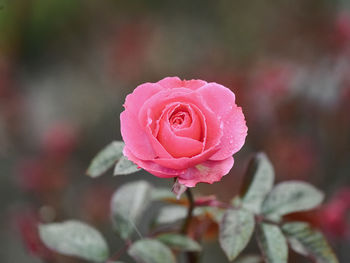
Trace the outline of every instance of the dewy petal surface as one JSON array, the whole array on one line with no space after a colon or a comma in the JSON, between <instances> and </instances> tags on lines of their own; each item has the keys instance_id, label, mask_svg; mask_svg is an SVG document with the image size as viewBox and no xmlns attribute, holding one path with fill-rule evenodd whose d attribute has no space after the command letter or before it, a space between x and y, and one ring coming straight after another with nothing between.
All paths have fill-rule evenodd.
<instances>
[{"instance_id":1,"label":"dewy petal surface","mask_svg":"<svg viewBox=\"0 0 350 263\"><path fill-rule=\"evenodd\" d=\"M144 104L147 100L157 93L163 90L164 90L164 88L156 83L146 83L139 85L131 94L127 95L124 105L125 109L129 110L130 111L137 116L139 112L140 106Z\"/></svg>"},{"instance_id":2,"label":"dewy petal surface","mask_svg":"<svg viewBox=\"0 0 350 263\"><path fill-rule=\"evenodd\" d=\"M196 166L187 169L186 172L178 177L178 182L188 187L194 187L198 183L202 182L211 184L215 182L220 181L224 175L228 174L234 163L233 156L226 159L219 161L212 161L208 160Z\"/></svg>"},{"instance_id":3,"label":"dewy petal surface","mask_svg":"<svg viewBox=\"0 0 350 263\"><path fill-rule=\"evenodd\" d=\"M131 111L126 110L121 113L120 117L121 125L121 132L123 139L125 143L129 148L131 152L133 152L136 157L142 159L146 160L150 160L154 159L157 155L153 149L153 148L148 135L140 125L138 119Z\"/></svg>"},{"instance_id":4,"label":"dewy petal surface","mask_svg":"<svg viewBox=\"0 0 350 263\"><path fill-rule=\"evenodd\" d=\"M186 168L194 166L203 162L209 159L209 157L219 150L219 145L215 145L217 146L212 147L197 155L192 157L172 158L164 158L154 159L153 161L158 164L168 168L177 169L186 169Z\"/></svg>"},{"instance_id":5,"label":"dewy petal surface","mask_svg":"<svg viewBox=\"0 0 350 263\"><path fill-rule=\"evenodd\" d=\"M244 143L247 133L247 128L245 119L241 108L237 106L235 102L235 98L234 94L230 90L225 87L215 83L210 83L197 90L203 97L206 103L217 115L222 120L223 130L223 135L221 139L221 146L219 151L210 158L210 160L222 160L229 157L235 153L240 150Z\"/></svg>"},{"instance_id":6,"label":"dewy petal surface","mask_svg":"<svg viewBox=\"0 0 350 263\"><path fill-rule=\"evenodd\" d=\"M162 178L173 178L185 173L185 170L181 169L173 169L162 166L157 164L152 161L146 161L138 159L127 147L125 147L123 152L124 154L128 159L155 176Z\"/></svg>"},{"instance_id":7,"label":"dewy petal surface","mask_svg":"<svg viewBox=\"0 0 350 263\"><path fill-rule=\"evenodd\" d=\"M140 125L138 117L140 108L139 105L143 105L148 99L163 89L163 87L155 83L146 83L141 85L140 85L130 94L126 98L124 106L125 110L121 113L120 117L121 125L121 132L123 139L125 143L134 154L136 157L146 160L150 160L155 158L156 154L149 139L149 136L145 133L144 128Z\"/></svg>"},{"instance_id":8,"label":"dewy petal surface","mask_svg":"<svg viewBox=\"0 0 350 263\"><path fill-rule=\"evenodd\" d=\"M138 86L133 93L126 97L125 110L121 115L121 125L122 135L126 145L124 151L126 157L155 176L165 178L177 177L180 183L189 187L194 187L198 182L211 183L218 181L230 171L234 161L232 155L240 149L244 143L247 133L247 129L242 109L236 105L234 94L228 89L216 83L210 83L200 80L182 80L177 77L168 77L156 83L148 83Z\"/></svg>"},{"instance_id":9,"label":"dewy petal surface","mask_svg":"<svg viewBox=\"0 0 350 263\"><path fill-rule=\"evenodd\" d=\"M205 119L207 129L206 133L206 137L204 140L204 150L208 149L216 145L220 140L222 133L222 127L220 126L220 122L216 114L211 108L207 106L201 95L198 92L201 88L195 91L188 89L183 88L179 88L175 90L166 90L159 92L146 101L140 110L139 115L139 121L143 127L147 125L147 110L150 109L152 110L154 119L159 119L162 113L164 105L167 105L178 102L192 104L196 106L201 112Z\"/></svg>"}]
</instances>

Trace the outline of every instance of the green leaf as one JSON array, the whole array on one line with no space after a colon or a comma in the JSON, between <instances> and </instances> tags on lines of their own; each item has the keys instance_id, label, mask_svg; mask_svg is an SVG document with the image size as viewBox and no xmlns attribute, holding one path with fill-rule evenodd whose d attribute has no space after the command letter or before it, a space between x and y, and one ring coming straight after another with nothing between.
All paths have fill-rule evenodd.
<instances>
[{"instance_id":1,"label":"green leaf","mask_svg":"<svg viewBox=\"0 0 350 263\"><path fill-rule=\"evenodd\" d=\"M226 211L226 210L221 208L215 207L207 207L203 208L203 210L210 215L213 220L217 223L220 224L224 215Z\"/></svg>"},{"instance_id":2,"label":"green leaf","mask_svg":"<svg viewBox=\"0 0 350 263\"><path fill-rule=\"evenodd\" d=\"M97 177L103 174L115 164L117 160L123 156L123 152L124 144L122 141L114 141L108 145L99 152L94 158L91 162L88 168L87 173L90 177Z\"/></svg>"},{"instance_id":3,"label":"green leaf","mask_svg":"<svg viewBox=\"0 0 350 263\"><path fill-rule=\"evenodd\" d=\"M257 237L260 248L265 259L267 263L287 263L288 257L288 249L287 242L282 232L278 226L265 223L259 225L257 233Z\"/></svg>"},{"instance_id":4,"label":"green leaf","mask_svg":"<svg viewBox=\"0 0 350 263\"><path fill-rule=\"evenodd\" d=\"M255 157L250 163L248 167L247 176L247 180L251 181L247 191L243 196L242 201L242 206L247 209L257 214L260 213L261 206L265 198L272 188L274 180L274 170L272 165L267 156L263 153L258 153ZM254 177L251 179L249 178Z\"/></svg>"},{"instance_id":5,"label":"green leaf","mask_svg":"<svg viewBox=\"0 0 350 263\"><path fill-rule=\"evenodd\" d=\"M178 250L185 251L192 251L196 252L201 250L201 247L198 242L184 235L170 233L168 234L163 234L158 236L157 239L159 240L171 248Z\"/></svg>"},{"instance_id":6,"label":"green leaf","mask_svg":"<svg viewBox=\"0 0 350 263\"><path fill-rule=\"evenodd\" d=\"M236 210L230 209L226 211L220 224L219 241L222 248L229 260L231 261L237 257L246 246L251 238L254 229L255 223L253 214L250 212L242 209Z\"/></svg>"},{"instance_id":7,"label":"green leaf","mask_svg":"<svg viewBox=\"0 0 350 263\"><path fill-rule=\"evenodd\" d=\"M317 263L339 263L334 253L326 240L323 235L319 231L312 229L310 225L306 223L300 222L294 222L292 223L287 223L283 225L282 230L286 235L288 239L293 250L300 254L314 258Z\"/></svg>"},{"instance_id":8,"label":"green leaf","mask_svg":"<svg viewBox=\"0 0 350 263\"><path fill-rule=\"evenodd\" d=\"M159 241L152 239L141 239L136 242L129 248L128 253L135 261L142 263L176 263L175 258L170 249L165 245Z\"/></svg>"},{"instance_id":9,"label":"green leaf","mask_svg":"<svg viewBox=\"0 0 350 263\"><path fill-rule=\"evenodd\" d=\"M261 256L257 255L247 255L245 256L239 257L237 261L233 262L236 263L261 263L262 261Z\"/></svg>"},{"instance_id":10,"label":"green leaf","mask_svg":"<svg viewBox=\"0 0 350 263\"><path fill-rule=\"evenodd\" d=\"M187 207L183 206L173 205L168 205L170 206L165 206L160 209L156 222L159 224L168 224L176 222L185 218L187 214ZM196 207L193 212L194 217L204 213L204 209L200 208L201 207Z\"/></svg>"},{"instance_id":11,"label":"green leaf","mask_svg":"<svg viewBox=\"0 0 350 263\"><path fill-rule=\"evenodd\" d=\"M96 262L103 262L108 258L109 250L106 242L102 235L94 228L82 222L73 220L60 223L43 224L39 225L39 233L41 239L47 247L61 254L78 257Z\"/></svg>"},{"instance_id":12,"label":"green leaf","mask_svg":"<svg viewBox=\"0 0 350 263\"><path fill-rule=\"evenodd\" d=\"M303 182L295 181L291 181L278 184L270 193L267 197L263 204L262 209L263 214L272 219L282 216L289 213L308 210L317 207L323 201L324 197L323 193L310 184Z\"/></svg>"},{"instance_id":13,"label":"green leaf","mask_svg":"<svg viewBox=\"0 0 350 263\"><path fill-rule=\"evenodd\" d=\"M124 156L121 156L119 160L115 166L114 171L114 175L125 175L134 173L139 171L142 169L139 169L137 165L130 161Z\"/></svg>"},{"instance_id":14,"label":"green leaf","mask_svg":"<svg viewBox=\"0 0 350 263\"><path fill-rule=\"evenodd\" d=\"M139 219L142 214L145 210L149 204L151 200L151 196L152 186L145 181L137 181L135 182L129 183L122 186L113 194L111 203L112 219L115 230L118 232L123 239L128 239L135 229Z\"/></svg>"}]
</instances>

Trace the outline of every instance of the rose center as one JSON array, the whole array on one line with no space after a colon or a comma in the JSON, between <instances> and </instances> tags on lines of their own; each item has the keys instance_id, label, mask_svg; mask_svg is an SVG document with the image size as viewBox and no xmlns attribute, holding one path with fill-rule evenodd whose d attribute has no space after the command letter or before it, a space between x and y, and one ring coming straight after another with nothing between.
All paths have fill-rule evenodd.
<instances>
[{"instance_id":1,"label":"rose center","mask_svg":"<svg viewBox=\"0 0 350 263\"><path fill-rule=\"evenodd\" d=\"M169 121L170 125L174 128L176 129L189 127L192 121L192 119L189 113L185 111L180 111L182 110L175 112L170 116Z\"/></svg>"}]
</instances>

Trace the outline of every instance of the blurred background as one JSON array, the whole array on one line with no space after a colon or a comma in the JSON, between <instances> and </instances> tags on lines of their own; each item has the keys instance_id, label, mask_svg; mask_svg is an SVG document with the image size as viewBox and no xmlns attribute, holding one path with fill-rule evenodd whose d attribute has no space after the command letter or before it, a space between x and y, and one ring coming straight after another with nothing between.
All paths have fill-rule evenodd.
<instances>
[{"instance_id":1,"label":"blurred background","mask_svg":"<svg viewBox=\"0 0 350 263\"><path fill-rule=\"evenodd\" d=\"M156 178L144 172L132 176L113 178L111 172L94 180L84 175L90 161L99 150L113 140L120 140L119 115L126 95L142 82L155 82L166 76L178 76L185 79L198 78L223 84L235 92L238 105L243 107L250 133L244 148L236 155L234 168L222 181L211 185L200 184L195 190L198 195L215 194L224 202L237 194L249 159L255 151L265 151L275 165L277 180L306 180L326 192L326 203L316 211L291 215L295 219L305 219L324 231L342 263L350 262L350 224L349 220L350 194L350 0L243 1L209 0L147 1L123 0L0 0L0 205L1 209L0 262L42 262L85 262L55 254L46 249L38 238L36 227L38 222L49 222L75 218L91 223L105 234L114 252L122 243L110 233L109 202L112 192L126 181L141 179L152 181L156 185L170 187L173 181ZM227 262L214 239L209 236L202 262ZM291 253L289 262L310 262ZM148 217L154 216L157 210L150 210Z\"/></svg>"}]
</instances>

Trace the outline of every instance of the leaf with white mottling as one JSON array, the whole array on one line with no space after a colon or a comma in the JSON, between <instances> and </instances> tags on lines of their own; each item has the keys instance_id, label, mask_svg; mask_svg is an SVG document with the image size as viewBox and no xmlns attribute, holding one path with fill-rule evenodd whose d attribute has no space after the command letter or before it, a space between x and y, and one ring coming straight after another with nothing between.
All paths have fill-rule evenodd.
<instances>
[{"instance_id":1,"label":"leaf with white mottling","mask_svg":"<svg viewBox=\"0 0 350 263\"><path fill-rule=\"evenodd\" d=\"M278 226L265 223L259 225L257 233L257 237L260 249L267 263L287 263L288 257L288 249L287 242L282 232Z\"/></svg>"},{"instance_id":2,"label":"leaf with white mottling","mask_svg":"<svg viewBox=\"0 0 350 263\"><path fill-rule=\"evenodd\" d=\"M58 223L43 224L39 225L39 233L41 239L47 247L57 252L65 255L78 257L96 262L101 262L107 259L109 252L107 244L102 235L94 228L82 222L72 220Z\"/></svg>"},{"instance_id":3,"label":"leaf with white mottling","mask_svg":"<svg viewBox=\"0 0 350 263\"><path fill-rule=\"evenodd\" d=\"M94 158L91 162L88 168L87 173L90 177L97 177L103 174L104 173L114 165L123 155L124 142L120 141L114 141L108 145L99 152Z\"/></svg>"},{"instance_id":4,"label":"leaf with white mottling","mask_svg":"<svg viewBox=\"0 0 350 263\"><path fill-rule=\"evenodd\" d=\"M317 263L339 263L334 253L323 235L319 231L312 229L310 225L306 223L302 222L294 222L292 223L287 223L283 225L282 230L286 235L288 239L293 250L303 255L308 256L316 260Z\"/></svg>"},{"instance_id":5,"label":"leaf with white mottling","mask_svg":"<svg viewBox=\"0 0 350 263\"><path fill-rule=\"evenodd\" d=\"M247 178L250 182L248 189L244 195L242 199L242 206L247 209L255 213L260 213L262 203L269 192L272 188L274 180L274 170L272 165L267 156L263 153L258 153L255 157L250 163L246 174Z\"/></svg>"},{"instance_id":6,"label":"leaf with white mottling","mask_svg":"<svg viewBox=\"0 0 350 263\"><path fill-rule=\"evenodd\" d=\"M125 175L134 173L139 171L142 169L139 169L137 165L130 161L124 156L122 156L119 160L115 166L114 171L114 175Z\"/></svg>"},{"instance_id":7,"label":"leaf with white mottling","mask_svg":"<svg viewBox=\"0 0 350 263\"><path fill-rule=\"evenodd\" d=\"M115 230L118 232L123 239L127 239L132 234L135 229L139 219L142 214L145 210L149 204L151 200L151 196L152 186L145 181L138 181L129 183L122 186L113 194L111 203L112 219Z\"/></svg>"},{"instance_id":8,"label":"leaf with white mottling","mask_svg":"<svg viewBox=\"0 0 350 263\"><path fill-rule=\"evenodd\" d=\"M231 261L236 258L247 245L251 237L254 230L255 223L253 214L250 212L242 209L236 210L230 209L226 211L220 224L219 241L221 246L229 260Z\"/></svg>"},{"instance_id":9,"label":"leaf with white mottling","mask_svg":"<svg viewBox=\"0 0 350 263\"><path fill-rule=\"evenodd\" d=\"M226 211L226 210L221 208L215 207L205 207L204 210L205 212L209 214L209 215L215 222L219 224L221 222L224 215Z\"/></svg>"},{"instance_id":10,"label":"leaf with white mottling","mask_svg":"<svg viewBox=\"0 0 350 263\"><path fill-rule=\"evenodd\" d=\"M294 212L309 210L314 208L321 204L324 198L324 194L310 184L304 182L294 181L279 183L270 193L267 197L263 204L262 209L262 213L266 215L269 218L274 218L278 217Z\"/></svg>"},{"instance_id":11,"label":"leaf with white mottling","mask_svg":"<svg viewBox=\"0 0 350 263\"><path fill-rule=\"evenodd\" d=\"M142 239L135 242L128 250L128 254L136 261L140 263L176 263L175 257L169 248L165 245L159 241L152 239Z\"/></svg>"},{"instance_id":12,"label":"leaf with white mottling","mask_svg":"<svg viewBox=\"0 0 350 263\"><path fill-rule=\"evenodd\" d=\"M159 224L167 224L177 222L177 221L185 219L185 218L187 214L187 207L183 206L180 206L173 205L169 206L165 206L160 209L156 222ZM196 216L203 214L204 211L205 210L199 207L196 207L193 212L193 215Z\"/></svg>"},{"instance_id":13,"label":"leaf with white mottling","mask_svg":"<svg viewBox=\"0 0 350 263\"><path fill-rule=\"evenodd\" d=\"M171 233L166 233L168 234L163 234L158 236L157 239L171 248L178 250L185 251L200 251L201 247L198 242L184 235L177 234Z\"/></svg>"}]
</instances>

